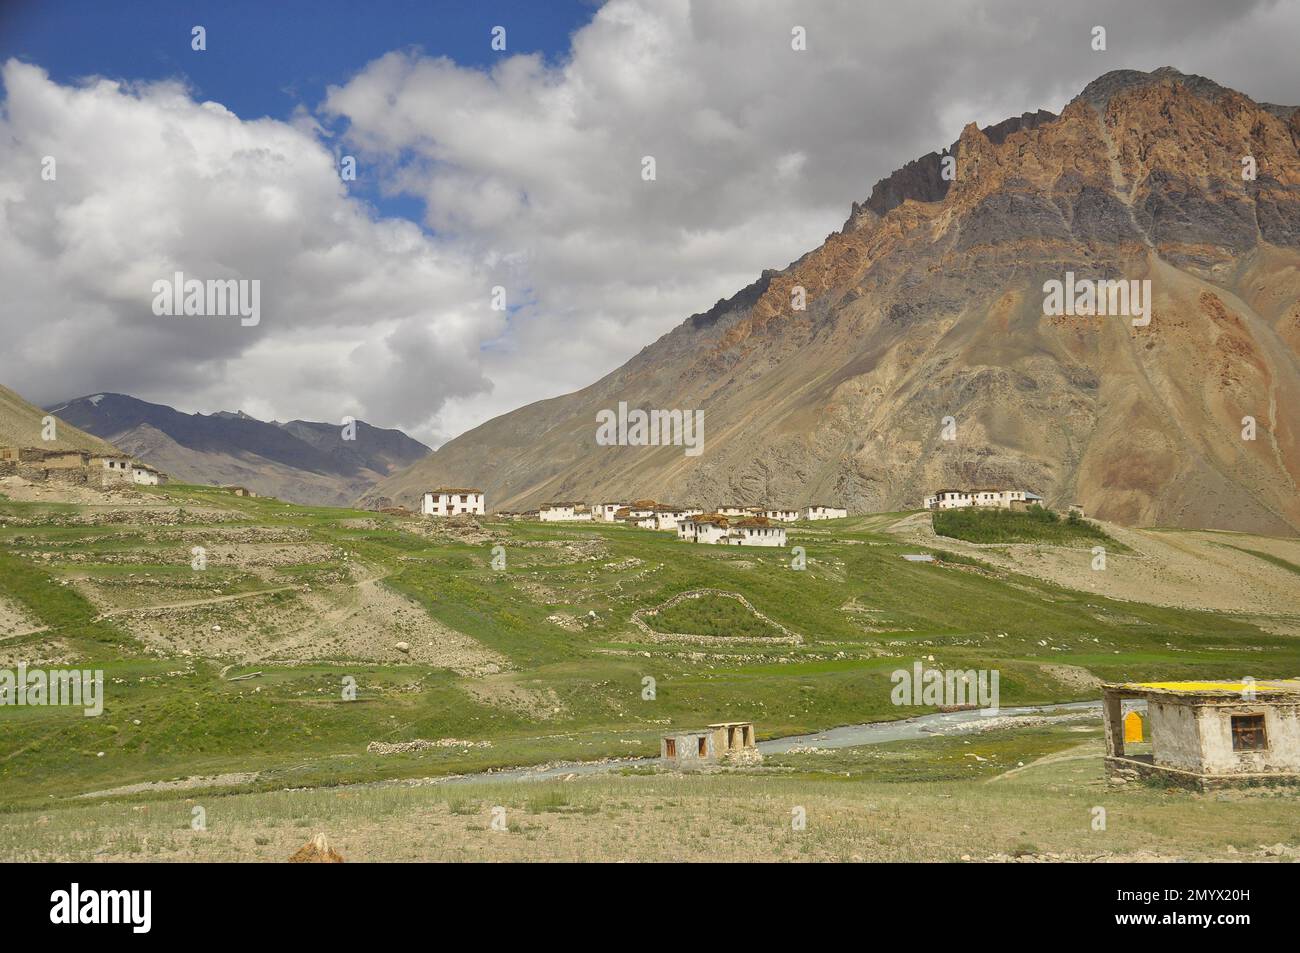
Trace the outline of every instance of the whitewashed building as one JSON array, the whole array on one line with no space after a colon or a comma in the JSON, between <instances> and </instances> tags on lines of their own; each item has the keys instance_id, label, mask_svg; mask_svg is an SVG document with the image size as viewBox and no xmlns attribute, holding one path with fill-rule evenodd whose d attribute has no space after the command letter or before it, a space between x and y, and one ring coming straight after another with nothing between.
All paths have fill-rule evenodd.
<instances>
[{"instance_id":1,"label":"whitewashed building","mask_svg":"<svg viewBox=\"0 0 1300 953\"><path fill-rule=\"evenodd\" d=\"M806 507L805 514L805 519L810 520L823 520L844 518L848 516L847 508L836 507L823 504L814 504Z\"/></svg>"},{"instance_id":2,"label":"whitewashed building","mask_svg":"<svg viewBox=\"0 0 1300 953\"><path fill-rule=\"evenodd\" d=\"M113 455L91 455L89 462L90 469L98 471L103 485L114 483L128 483L133 482L132 469L132 461L130 457Z\"/></svg>"},{"instance_id":3,"label":"whitewashed building","mask_svg":"<svg viewBox=\"0 0 1300 953\"><path fill-rule=\"evenodd\" d=\"M139 485L157 485L167 482L167 477L162 472L147 464L136 462L132 464L131 471L132 482Z\"/></svg>"},{"instance_id":4,"label":"whitewashed building","mask_svg":"<svg viewBox=\"0 0 1300 953\"><path fill-rule=\"evenodd\" d=\"M422 515L441 517L464 514L485 515L485 497L483 491L471 488L439 488L423 493L421 508Z\"/></svg>"},{"instance_id":5,"label":"whitewashed building","mask_svg":"<svg viewBox=\"0 0 1300 953\"><path fill-rule=\"evenodd\" d=\"M760 517L779 522L797 522L801 517L801 511L797 509L773 507L765 505L743 505L730 504L718 508L717 513L732 518Z\"/></svg>"},{"instance_id":6,"label":"whitewashed building","mask_svg":"<svg viewBox=\"0 0 1300 953\"><path fill-rule=\"evenodd\" d=\"M1034 505L1042 505L1043 501L1041 496L1026 490L995 488L982 488L973 490L953 489L941 489L931 496L924 498L923 507L927 509L943 509L973 507L992 507L1005 509L1022 508Z\"/></svg>"},{"instance_id":7,"label":"whitewashed building","mask_svg":"<svg viewBox=\"0 0 1300 953\"><path fill-rule=\"evenodd\" d=\"M625 502L602 502L591 505L591 516L594 521L599 521L612 522L615 516L620 509L626 508L630 505Z\"/></svg>"},{"instance_id":8,"label":"whitewashed building","mask_svg":"<svg viewBox=\"0 0 1300 953\"><path fill-rule=\"evenodd\" d=\"M591 509L583 502L578 501L568 502L561 501L545 504L538 509L538 517L541 522L591 521L593 517Z\"/></svg>"},{"instance_id":9,"label":"whitewashed building","mask_svg":"<svg viewBox=\"0 0 1300 953\"><path fill-rule=\"evenodd\" d=\"M653 510L648 512L643 509L634 510L628 506L618 510L613 517L614 521L626 525L644 529L656 529L656 515Z\"/></svg>"},{"instance_id":10,"label":"whitewashed building","mask_svg":"<svg viewBox=\"0 0 1300 953\"><path fill-rule=\"evenodd\" d=\"M716 513L702 514L684 519L678 523L677 530L679 540L700 543L717 544L726 542L730 520L726 516Z\"/></svg>"},{"instance_id":11,"label":"whitewashed building","mask_svg":"<svg viewBox=\"0 0 1300 953\"><path fill-rule=\"evenodd\" d=\"M743 506L734 504L720 507L716 510L718 514L734 518L762 515L764 511L763 508L755 506Z\"/></svg>"},{"instance_id":12,"label":"whitewashed building","mask_svg":"<svg viewBox=\"0 0 1300 953\"><path fill-rule=\"evenodd\" d=\"M702 514L702 509L695 507L685 507L661 505L656 508L654 516L654 528L658 530L676 530L680 522L685 519Z\"/></svg>"},{"instance_id":13,"label":"whitewashed building","mask_svg":"<svg viewBox=\"0 0 1300 953\"><path fill-rule=\"evenodd\" d=\"M786 546L786 528L765 517L751 517L740 519L730 525L727 542L733 545L762 546Z\"/></svg>"},{"instance_id":14,"label":"whitewashed building","mask_svg":"<svg viewBox=\"0 0 1300 953\"><path fill-rule=\"evenodd\" d=\"M1300 679L1247 679L1234 680L1103 684L1103 715L1106 747L1105 772L1111 780L1153 779L1163 786L1174 785L1206 790L1238 785L1281 784L1294 785L1300 781ZM1145 729L1135 739L1126 736L1127 716L1145 707L1145 716L1139 723ZM1149 750L1125 750L1128 742L1140 743Z\"/></svg>"},{"instance_id":15,"label":"whitewashed building","mask_svg":"<svg viewBox=\"0 0 1300 953\"><path fill-rule=\"evenodd\" d=\"M678 540L700 543L749 546L786 546L786 529L763 516L748 516L737 519L717 513L695 515L682 519L677 526Z\"/></svg>"}]
</instances>

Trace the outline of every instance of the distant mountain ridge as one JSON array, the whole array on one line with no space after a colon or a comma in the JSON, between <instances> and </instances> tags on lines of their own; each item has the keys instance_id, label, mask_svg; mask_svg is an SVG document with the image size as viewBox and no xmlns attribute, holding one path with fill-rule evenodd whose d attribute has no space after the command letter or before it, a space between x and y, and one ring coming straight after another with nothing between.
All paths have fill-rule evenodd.
<instances>
[{"instance_id":1,"label":"distant mountain ridge","mask_svg":"<svg viewBox=\"0 0 1300 953\"><path fill-rule=\"evenodd\" d=\"M192 414L122 394L104 393L77 398L49 408L49 412L163 470L179 481L222 485L237 484L290 502L314 505L348 505L378 481L426 456L431 449L400 431L374 427L360 420L355 423L355 440L343 440L343 425L296 420L283 423L261 421L240 411Z\"/></svg>"},{"instance_id":2,"label":"distant mountain ridge","mask_svg":"<svg viewBox=\"0 0 1300 953\"><path fill-rule=\"evenodd\" d=\"M1300 426L1286 409L1300 407L1300 108L1262 103L1206 79L1167 68L1112 71L1091 82L1058 116L1040 109L985 128L969 123L945 156L930 153L882 179L824 244L684 322L588 388L505 413L444 444L433 454L378 485L367 497L412 504L425 487L447 484L483 487L490 508L523 509L551 500L657 498L698 504L836 502L858 512L913 508L938 487L1011 486L1036 491L1056 507L1079 501L1090 515L1127 524L1215 528L1288 535L1300 528ZM704 453L691 457L672 446L604 446L596 441L597 414L624 401L635 408L699 408L705 412ZM1150 281L1149 323L1138 327L1125 317L1047 314L1044 285L1072 273L1091 279Z\"/></svg>"}]
</instances>

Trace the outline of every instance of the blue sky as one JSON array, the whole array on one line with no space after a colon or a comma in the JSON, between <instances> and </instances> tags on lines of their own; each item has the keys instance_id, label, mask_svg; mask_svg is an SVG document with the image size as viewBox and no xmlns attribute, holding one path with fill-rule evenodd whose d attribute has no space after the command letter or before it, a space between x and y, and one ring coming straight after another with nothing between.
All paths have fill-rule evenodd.
<instances>
[{"instance_id":1,"label":"blue sky","mask_svg":"<svg viewBox=\"0 0 1300 953\"><path fill-rule=\"evenodd\" d=\"M500 0L496 3L467 0L410 0L387 3L341 0L223 0L193 3L161 3L156 0L8 0L0 6L0 60L14 56L39 64L62 84L90 74L129 79L158 79L181 76L191 84L197 97L220 101L243 118L287 117L297 104L318 105L328 84L340 84L370 61L392 50L415 47L432 56L444 55L464 65L489 67L503 55L490 49L490 31L495 24L507 26L508 53L539 52L552 59L567 52L570 33L590 20L596 9L593 3L558 0ZM190 50L190 30L196 24L207 28L208 50L200 55Z\"/></svg>"}]
</instances>

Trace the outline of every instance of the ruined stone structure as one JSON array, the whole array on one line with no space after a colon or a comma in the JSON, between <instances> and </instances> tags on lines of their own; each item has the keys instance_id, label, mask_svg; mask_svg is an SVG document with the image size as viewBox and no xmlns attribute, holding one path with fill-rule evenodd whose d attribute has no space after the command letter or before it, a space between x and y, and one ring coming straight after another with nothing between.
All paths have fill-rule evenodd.
<instances>
[{"instance_id":1,"label":"ruined stone structure","mask_svg":"<svg viewBox=\"0 0 1300 953\"><path fill-rule=\"evenodd\" d=\"M1105 771L1111 780L1152 779L1203 790L1230 785L1300 783L1300 679L1254 681L1125 683L1104 685L1103 705L1106 745ZM1144 700L1146 707L1145 732L1151 751L1126 751L1125 708Z\"/></svg>"},{"instance_id":2,"label":"ruined stone structure","mask_svg":"<svg viewBox=\"0 0 1300 953\"><path fill-rule=\"evenodd\" d=\"M701 767L719 763L759 763L762 759L755 743L753 722L726 722L709 725L705 730L681 731L663 736L661 743L661 759L674 767L683 768Z\"/></svg>"},{"instance_id":3,"label":"ruined stone structure","mask_svg":"<svg viewBox=\"0 0 1300 953\"><path fill-rule=\"evenodd\" d=\"M147 465L135 462L128 456L117 454L97 454L80 450L53 449L22 447L0 447L0 476L17 476L33 482L52 482L70 485L104 488L126 484L147 482L153 484L166 482L166 475ZM137 471L145 477L137 476Z\"/></svg>"}]
</instances>

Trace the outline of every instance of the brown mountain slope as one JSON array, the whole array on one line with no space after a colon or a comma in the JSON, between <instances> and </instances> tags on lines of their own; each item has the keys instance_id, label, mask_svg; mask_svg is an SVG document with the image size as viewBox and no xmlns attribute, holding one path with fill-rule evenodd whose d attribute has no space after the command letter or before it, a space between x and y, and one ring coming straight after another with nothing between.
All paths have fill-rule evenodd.
<instances>
[{"instance_id":1,"label":"brown mountain slope","mask_svg":"<svg viewBox=\"0 0 1300 953\"><path fill-rule=\"evenodd\" d=\"M1034 489L1055 505L1078 500L1097 516L1117 521L1289 533L1300 527L1300 457L1296 422L1286 414L1300 399L1300 111L1255 103L1241 94L1167 68L1149 74L1120 70L1097 79L1057 117L1039 111L982 131L968 125L955 145L956 180L943 181L938 156L916 161L886 180L821 247L672 331L616 371L582 391L525 407L488 422L379 485L371 494L411 502L421 489L443 483L482 485L493 508L519 508L549 499L654 497L700 503L841 501L856 511L909 507L938 486L1010 483ZM704 453L690 458L678 447L598 447L595 414L621 401L632 407L704 409ZM1067 270L1089 279L1150 279L1153 304L1150 325L1134 327L1129 316L1045 316L1044 281L1065 279ZM807 311L791 309L794 286L807 289ZM1257 420L1257 439L1242 440L1243 416ZM1255 158L1258 177L1243 182L1242 157ZM943 418L955 418L956 440L942 439Z\"/></svg>"},{"instance_id":2,"label":"brown mountain slope","mask_svg":"<svg viewBox=\"0 0 1300 953\"><path fill-rule=\"evenodd\" d=\"M97 452L120 453L112 444L76 428L60 419L56 420L54 432L56 439L52 441L43 440L44 420L48 412L22 399L19 395L0 385L0 446L30 447L48 449L88 450Z\"/></svg>"}]
</instances>

